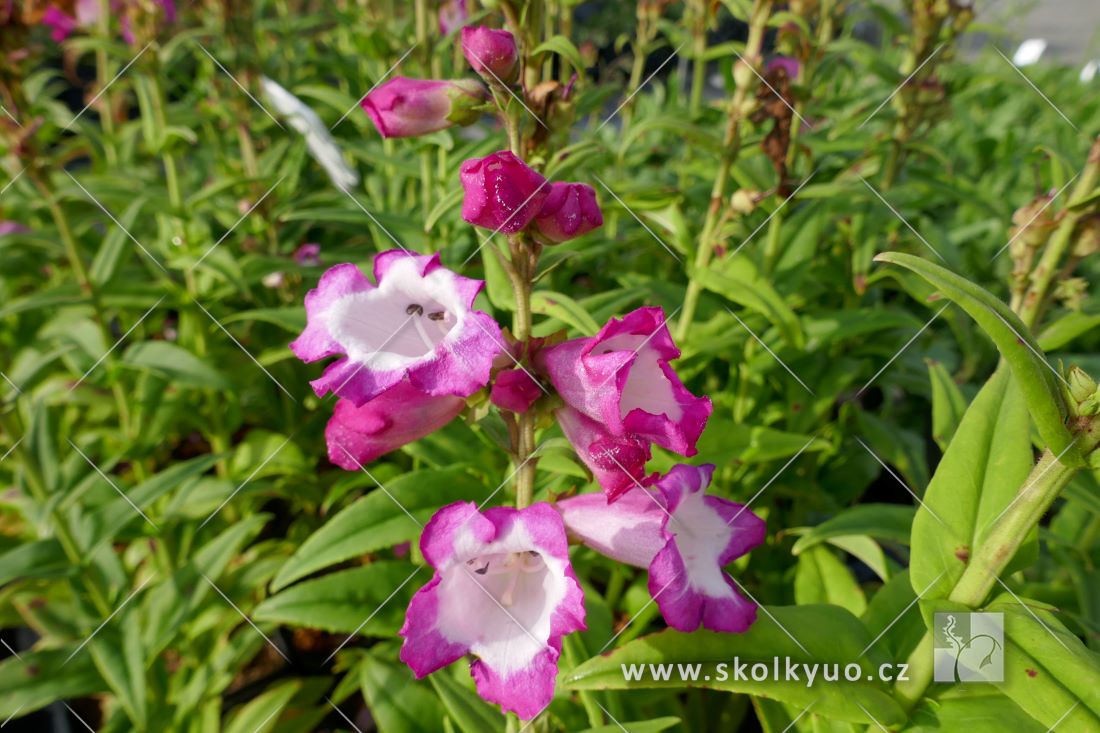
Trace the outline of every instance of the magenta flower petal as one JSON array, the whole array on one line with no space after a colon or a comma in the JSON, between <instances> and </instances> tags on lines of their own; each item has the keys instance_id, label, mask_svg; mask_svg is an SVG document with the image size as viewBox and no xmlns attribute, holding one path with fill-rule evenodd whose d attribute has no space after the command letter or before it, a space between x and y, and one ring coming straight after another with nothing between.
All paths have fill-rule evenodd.
<instances>
[{"instance_id":1,"label":"magenta flower petal","mask_svg":"<svg viewBox=\"0 0 1100 733\"><path fill-rule=\"evenodd\" d=\"M551 184L549 193L541 209L535 219L535 227L542 237L552 243L560 243L580 236L603 225L602 213L597 201L595 191L591 186L581 183L563 183L557 182Z\"/></svg>"},{"instance_id":2,"label":"magenta flower petal","mask_svg":"<svg viewBox=\"0 0 1100 733\"><path fill-rule=\"evenodd\" d=\"M384 137L407 137L423 135L457 125L465 125L474 122L480 114L477 109L486 99L487 92L479 82L472 80L423 80L397 76L371 91L360 104L371 118L378 132Z\"/></svg>"},{"instance_id":3,"label":"magenta flower petal","mask_svg":"<svg viewBox=\"0 0 1100 733\"><path fill-rule=\"evenodd\" d=\"M400 635L405 638L400 657L420 678L470 653L477 658L470 667L480 696L529 720L551 702L563 635L585 629L583 594L569 563L567 539L560 515L545 502L520 510L502 507L479 513L475 504L459 502L440 509L425 528L421 540L422 554L435 571L433 579L413 596Z\"/></svg>"},{"instance_id":4,"label":"magenta flower petal","mask_svg":"<svg viewBox=\"0 0 1100 733\"><path fill-rule=\"evenodd\" d=\"M65 40L74 32L77 27L77 19L67 14L54 5L48 6L43 14L41 22L51 28L50 38L55 42L60 43Z\"/></svg>"},{"instance_id":5,"label":"magenta flower petal","mask_svg":"<svg viewBox=\"0 0 1100 733\"><path fill-rule=\"evenodd\" d=\"M316 288L306 295L307 327L289 347L302 361L311 362L332 356L344 356L327 367L322 376L311 383L318 397L332 391L359 407L407 378L411 386L428 395L468 396L488 383L494 357L501 351L502 338L498 324L486 313L473 309L473 302L484 283L466 278L442 267L438 255L422 256L396 250L378 254L375 259L376 286L371 283L354 264L340 264L325 272Z\"/></svg>"},{"instance_id":6,"label":"magenta flower petal","mask_svg":"<svg viewBox=\"0 0 1100 733\"><path fill-rule=\"evenodd\" d=\"M651 485L659 474L646 475L645 464L651 457L650 442L628 434L616 436L608 432L603 426L571 407L566 406L556 410L555 414L564 433L582 461L592 473L597 482L607 492L607 501L614 501L631 489Z\"/></svg>"},{"instance_id":7,"label":"magenta flower petal","mask_svg":"<svg viewBox=\"0 0 1100 733\"><path fill-rule=\"evenodd\" d=\"M502 409L518 413L525 413L531 406L543 393L543 388L534 380L530 374L522 369L517 368L501 371L494 381L490 394L490 399L493 404Z\"/></svg>"},{"instance_id":8,"label":"magenta flower petal","mask_svg":"<svg viewBox=\"0 0 1100 733\"><path fill-rule=\"evenodd\" d=\"M511 84L519 74L519 63L517 45L514 36L506 30L493 29L486 26L470 26L462 28L461 43L463 52L470 66L489 83L499 82L505 84Z\"/></svg>"},{"instance_id":9,"label":"magenta flower petal","mask_svg":"<svg viewBox=\"0 0 1100 733\"><path fill-rule=\"evenodd\" d=\"M479 159L471 159L464 162L460 169L460 178L464 191L462 218L471 224L507 234L512 234L524 229L539 212L549 191L546 179L509 151L501 151Z\"/></svg>"},{"instance_id":10,"label":"magenta flower petal","mask_svg":"<svg viewBox=\"0 0 1100 733\"><path fill-rule=\"evenodd\" d=\"M657 554L669 540L663 528L666 518L663 496L658 492L646 489L628 492L611 504L603 492L587 493L557 502L556 507L561 514L569 536L578 540L586 546L617 561L637 567L648 568Z\"/></svg>"},{"instance_id":11,"label":"magenta flower petal","mask_svg":"<svg viewBox=\"0 0 1100 733\"><path fill-rule=\"evenodd\" d=\"M330 462L352 472L383 455L421 438L443 427L459 414L465 406L465 399L454 396L429 396L414 387L407 381L401 381L360 407L345 399L338 400L331 418L326 427L325 434Z\"/></svg>"},{"instance_id":12,"label":"magenta flower petal","mask_svg":"<svg viewBox=\"0 0 1100 733\"><path fill-rule=\"evenodd\" d=\"M677 464L655 485L663 495L668 511L664 527L669 539L650 565L648 587L668 625L682 631L693 631L701 625L713 631L744 632L756 619L756 605L742 595L723 567L763 542L766 534L765 522L741 504L705 494L714 470L713 464L697 467Z\"/></svg>"},{"instance_id":13,"label":"magenta flower petal","mask_svg":"<svg viewBox=\"0 0 1100 733\"><path fill-rule=\"evenodd\" d=\"M539 354L538 362L566 403L598 425L608 435L638 443L651 442L688 457L697 453L695 446L712 410L710 399L691 395L668 363L680 355L668 331L662 309L645 306L620 319L613 319L593 337L576 339L545 349Z\"/></svg>"}]
</instances>

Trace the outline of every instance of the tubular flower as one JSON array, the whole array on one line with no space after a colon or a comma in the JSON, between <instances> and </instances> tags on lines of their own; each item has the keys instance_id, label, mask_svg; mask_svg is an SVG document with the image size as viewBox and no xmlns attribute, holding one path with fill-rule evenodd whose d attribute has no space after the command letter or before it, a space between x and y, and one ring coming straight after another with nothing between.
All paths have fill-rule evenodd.
<instances>
[{"instance_id":1,"label":"tubular flower","mask_svg":"<svg viewBox=\"0 0 1100 733\"><path fill-rule=\"evenodd\" d=\"M560 243L580 236L603 225L602 213L597 201L595 191L591 186L581 183L552 183L549 188L549 193L541 209L535 219L535 227L540 235L551 243Z\"/></svg>"},{"instance_id":2,"label":"tubular flower","mask_svg":"<svg viewBox=\"0 0 1100 733\"><path fill-rule=\"evenodd\" d=\"M361 106L367 112L379 133L385 138L419 136L458 125L473 124L480 115L478 109L488 96L483 85L473 80L422 80L398 76L373 90L363 99Z\"/></svg>"},{"instance_id":3,"label":"tubular flower","mask_svg":"<svg viewBox=\"0 0 1100 733\"><path fill-rule=\"evenodd\" d=\"M560 426L580 458L592 473L598 484L608 493L605 501L613 501L636 486L648 486L656 480L658 474L646 475L645 464L652 456L649 442L631 434L617 436L608 432L605 427L572 407L565 406L554 411Z\"/></svg>"},{"instance_id":4,"label":"tubular flower","mask_svg":"<svg viewBox=\"0 0 1100 733\"><path fill-rule=\"evenodd\" d=\"M517 47L514 36L506 30L493 29L486 26L470 26L462 28L461 43L463 52L470 66L489 83L509 84L515 81L519 72L519 63Z\"/></svg>"},{"instance_id":5,"label":"tubular flower","mask_svg":"<svg viewBox=\"0 0 1100 733\"><path fill-rule=\"evenodd\" d=\"M429 396L414 387L407 381L402 381L359 407L347 399L339 399L326 427L325 434L330 462L352 472L383 455L421 438L443 427L459 414L465 406L465 399L454 396Z\"/></svg>"},{"instance_id":6,"label":"tubular flower","mask_svg":"<svg viewBox=\"0 0 1100 733\"><path fill-rule=\"evenodd\" d=\"M494 357L499 353L502 339L499 327L489 315L473 308L473 302L485 283L460 276L442 267L438 255L415 255L397 249L375 255L373 270L377 285L371 283L354 264L340 264L324 272L317 287L306 295L307 327L289 347L302 361L311 362L335 355L345 356L328 366L321 377L311 383L318 397L332 391L359 407L407 378L412 387L430 396L454 395L465 398L488 383Z\"/></svg>"},{"instance_id":7,"label":"tubular flower","mask_svg":"<svg viewBox=\"0 0 1100 733\"><path fill-rule=\"evenodd\" d=\"M710 399L690 394L668 363L680 355L667 329L662 308L644 307L609 322L594 336L576 339L545 349L539 353L539 363L567 405L591 420L607 435L634 443L655 443L678 454L690 456L697 452L695 446L712 410ZM631 487L614 488L601 480L611 498ZM578 444L571 438L581 455L587 447Z\"/></svg>"},{"instance_id":8,"label":"tubular flower","mask_svg":"<svg viewBox=\"0 0 1100 733\"><path fill-rule=\"evenodd\" d=\"M477 657L470 669L481 697L530 720L549 704L552 697L563 635L586 628L582 591L569 563L566 535L560 515L545 502L521 510L499 507L480 513L473 503L459 502L440 509L425 527L420 543L425 560L435 571L433 579L412 597L400 635L405 638L400 657L420 678L470 653Z\"/></svg>"},{"instance_id":9,"label":"tubular flower","mask_svg":"<svg viewBox=\"0 0 1100 733\"><path fill-rule=\"evenodd\" d=\"M630 492L611 505L599 494L586 494L557 503L569 533L587 546L618 561L649 569L648 588L667 623L680 631L693 631L701 625L712 631L743 632L756 620L756 605L742 595L723 567L762 543L766 533L765 522L739 503L704 494L713 474L714 465L694 466L678 464L656 483L654 491L647 489Z\"/></svg>"},{"instance_id":10,"label":"tubular flower","mask_svg":"<svg viewBox=\"0 0 1100 733\"><path fill-rule=\"evenodd\" d=\"M525 228L539 212L549 192L549 187L544 177L529 167L510 151L501 151L482 158L476 158L465 161L460 168L460 178L464 191L462 218L470 224L512 235Z\"/></svg>"}]
</instances>

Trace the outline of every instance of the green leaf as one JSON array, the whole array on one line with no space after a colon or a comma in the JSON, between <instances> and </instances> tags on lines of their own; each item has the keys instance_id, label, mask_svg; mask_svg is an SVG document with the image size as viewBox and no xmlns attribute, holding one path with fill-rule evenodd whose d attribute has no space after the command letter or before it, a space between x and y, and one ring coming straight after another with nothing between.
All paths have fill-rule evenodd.
<instances>
[{"instance_id":1,"label":"green leaf","mask_svg":"<svg viewBox=\"0 0 1100 733\"><path fill-rule=\"evenodd\" d=\"M743 256L730 256L706 268L694 270L690 273L691 278L697 281L706 289L761 314L780 331L786 341L792 346L801 349L804 343L804 336L797 316L784 299L749 259Z\"/></svg>"},{"instance_id":2,"label":"green leaf","mask_svg":"<svg viewBox=\"0 0 1100 733\"><path fill-rule=\"evenodd\" d=\"M430 675L429 680L442 701L450 718L463 733L487 733L504 730L505 718L500 712L480 698L475 691L463 686L444 670L439 673Z\"/></svg>"},{"instance_id":3,"label":"green leaf","mask_svg":"<svg viewBox=\"0 0 1100 733\"><path fill-rule=\"evenodd\" d=\"M552 37L535 48L531 53L531 57L550 52L555 53L569 61L577 73L583 73L587 67L579 51L569 38L560 34Z\"/></svg>"},{"instance_id":4,"label":"green leaf","mask_svg":"<svg viewBox=\"0 0 1100 733\"><path fill-rule=\"evenodd\" d=\"M1069 731L1100 731L1100 687L1095 683L1100 677L1100 656L1085 647L1077 636L1069 631L1054 614L1035 601L1016 598L1006 593L995 599L986 610L1003 613L1005 625L1004 682L995 683L999 689L1044 726Z\"/></svg>"},{"instance_id":5,"label":"green leaf","mask_svg":"<svg viewBox=\"0 0 1100 733\"><path fill-rule=\"evenodd\" d=\"M895 725L906 719L902 709L878 682L869 681L886 658L873 648L861 656L872 640L864 626L845 609L823 605L768 608L744 634L724 634L702 631L687 634L669 630L636 639L605 655L592 658L564 675L564 683L574 689L617 689L703 687L766 697L804 708L812 703L817 714L853 722L868 723L868 713L884 725ZM823 682L820 673L811 686L803 675L799 681L785 679L784 674L761 681L735 678L733 660L750 665L763 662L770 670L776 658L790 657L793 662L839 664L841 672L838 682ZM655 680L649 669L650 664L700 664L700 682L682 683L674 670L669 681ZM623 665L647 665L642 680L626 680ZM843 671L846 664L859 664L862 669L857 682L844 682ZM722 678L721 663L726 663L726 680Z\"/></svg>"},{"instance_id":6,"label":"green leaf","mask_svg":"<svg viewBox=\"0 0 1100 733\"><path fill-rule=\"evenodd\" d=\"M89 644L88 649L96 666L137 730L145 730L148 710L147 706L144 667L144 654L140 634L116 627L108 626L99 630Z\"/></svg>"},{"instance_id":7,"label":"green leaf","mask_svg":"<svg viewBox=\"0 0 1100 733\"><path fill-rule=\"evenodd\" d=\"M411 472L386 483L386 490L377 489L355 501L336 515L304 541L295 553L280 570L271 586L275 591L300 578L333 564L367 553L414 539L419 536L423 525L439 507L462 499L482 498L486 491L485 486L462 468Z\"/></svg>"},{"instance_id":8,"label":"green leaf","mask_svg":"<svg viewBox=\"0 0 1100 733\"><path fill-rule=\"evenodd\" d=\"M237 708L232 715L229 723L223 729L224 733L266 733L271 730L279 720L279 716L302 686L298 680L291 680L274 686Z\"/></svg>"},{"instance_id":9,"label":"green leaf","mask_svg":"<svg viewBox=\"0 0 1100 733\"><path fill-rule=\"evenodd\" d=\"M850 571L836 555L825 546L817 545L808 549L799 556L795 575L794 588L795 600L800 605L807 605L817 603L826 603L840 606L859 616L865 611L867 603L862 590Z\"/></svg>"},{"instance_id":10,"label":"green leaf","mask_svg":"<svg viewBox=\"0 0 1100 733\"><path fill-rule=\"evenodd\" d=\"M426 680L415 680L410 669L403 664L387 661L396 656L396 647L379 647L379 653L366 656L360 666L360 680L362 692L378 727L379 733L440 733L445 712L439 700Z\"/></svg>"},{"instance_id":11,"label":"green leaf","mask_svg":"<svg viewBox=\"0 0 1100 733\"><path fill-rule=\"evenodd\" d=\"M915 602L916 596L912 588L908 568L898 573L882 586L871 598L861 619L876 641L876 646L880 647L895 659L906 659L914 651L926 632L926 627Z\"/></svg>"},{"instance_id":12,"label":"green leaf","mask_svg":"<svg viewBox=\"0 0 1100 733\"><path fill-rule=\"evenodd\" d=\"M932 436L942 450L946 449L966 410L967 400L945 367L937 361L929 360L928 366L932 392L932 413L933 429Z\"/></svg>"},{"instance_id":13,"label":"green leaf","mask_svg":"<svg viewBox=\"0 0 1100 733\"><path fill-rule=\"evenodd\" d=\"M916 272L964 309L992 339L1012 369L1023 392L1029 409L1039 431L1048 448L1060 456L1065 465L1084 465L1080 452L1070 447L1074 440L1065 424L1066 410L1058 381L1026 325L1002 302L983 288L940 266L918 257L898 252L886 252L876 256L875 260L896 264Z\"/></svg>"},{"instance_id":14,"label":"green leaf","mask_svg":"<svg viewBox=\"0 0 1100 733\"><path fill-rule=\"evenodd\" d=\"M320 629L331 632L346 634L356 632L364 635L385 636L396 634L403 612L418 585L413 574L418 567L406 562L386 561L332 573L320 578L307 580L266 599L254 611L253 620Z\"/></svg>"},{"instance_id":15,"label":"green leaf","mask_svg":"<svg viewBox=\"0 0 1100 733\"><path fill-rule=\"evenodd\" d=\"M17 545L0 555L0 587L16 579L44 578L65 574L70 568L69 561L57 539L50 538Z\"/></svg>"},{"instance_id":16,"label":"green leaf","mask_svg":"<svg viewBox=\"0 0 1100 733\"><path fill-rule=\"evenodd\" d=\"M970 556L983 540L991 524L1012 501L1033 466L1027 410L1012 373L1003 367L996 371L969 406L924 495L924 505L917 512L912 529L910 573L914 590L928 599L946 597L961 575Z\"/></svg>"},{"instance_id":17,"label":"green leaf","mask_svg":"<svg viewBox=\"0 0 1100 733\"><path fill-rule=\"evenodd\" d=\"M634 733L657 733L672 728L682 721L677 717L661 717L649 720L614 723L607 725L585 729L580 733L620 733L624 730Z\"/></svg>"},{"instance_id":18,"label":"green leaf","mask_svg":"<svg viewBox=\"0 0 1100 733\"><path fill-rule=\"evenodd\" d=\"M104 691L106 686L97 671L90 655L84 649L70 657L77 647L73 645L64 647L23 653L20 657L9 657L0 663L0 689L3 693L0 697L0 720L17 715L26 715L47 705L53 701L76 698Z\"/></svg>"},{"instance_id":19,"label":"green leaf","mask_svg":"<svg viewBox=\"0 0 1100 733\"><path fill-rule=\"evenodd\" d=\"M589 336L599 331L600 326L585 309L582 305L570 297L558 292L539 290L533 293L531 299L531 308L534 313L553 317L574 328L580 335Z\"/></svg>"},{"instance_id":20,"label":"green leaf","mask_svg":"<svg viewBox=\"0 0 1100 733\"><path fill-rule=\"evenodd\" d=\"M809 530L798 539L792 549L792 553L796 555L831 538L855 535L864 535L901 544L908 544L916 507L893 504L872 504L858 505L844 509L834 516Z\"/></svg>"},{"instance_id":21,"label":"green leaf","mask_svg":"<svg viewBox=\"0 0 1100 733\"><path fill-rule=\"evenodd\" d=\"M306 317L304 308L297 306L266 308L247 310L235 313L221 319L223 326L240 321L259 321L275 325L292 334L299 334L306 327Z\"/></svg>"},{"instance_id":22,"label":"green leaf","mask_svg":"<svg viewBox=\"0 0 1100 733\"><path fill-rule=\"evenodd\" d=\"M135 343L127 349L121 362L132 367L147 369L161 374L180 384L198 388L207 388L227 390L232 388L232 383L219 371L180 346L166 341L146 341Z\"/></svg>"},{"instance_id":23,"label":"green leaf","mask_svg":"<svg viewBox=\"0 0 1100 733\"><path fill-rule=\"evenodd\" d=\"M904 733L956 733L961 730L970 733L1003 733L1010 730L1014 733L1050 733L1047 727L1028 717L1012 698L989 690L987 686L980 686L973 693L974 687L957 689L967 694L936 699L927 699L915 710L908 726L904 729Z\"/></svg>"}]
</instances>

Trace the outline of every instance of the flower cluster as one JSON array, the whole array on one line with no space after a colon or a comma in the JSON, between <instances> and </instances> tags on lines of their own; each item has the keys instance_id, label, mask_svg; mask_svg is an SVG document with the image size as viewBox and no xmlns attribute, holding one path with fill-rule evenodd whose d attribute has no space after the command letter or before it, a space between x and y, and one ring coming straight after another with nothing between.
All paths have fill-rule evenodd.
<instances>
[{"instance_id":1,"label":"flower cluster","mask_svg":"<svg viewBox=\"0 0 1100 733\"><path fill-rule=\"evenodd\" d=\"M50 28L53 42L61 43L75 32L94 28L101 19L101 5L99 0L75 0L70 12L56 4L48 4L42 16L42 23ZM120 26L119 33L126 42L132 46L137 44L137 38L134 31L134 21L153 24L154 28L162 23L171 24L176 21L177 12L174 0L156 0L152 5L154 12L150 13L144 5L130 0L112 0L109 5L112 16L118 17Z\"/></svg>"},{"instance_id":2,"label":"flower cluster","mask_svg":"<svg viewBox=\"0 0 1100 733\"><path fill-rule=\"evenodd\" d=\"M464 411L469 397L483 390L511 427L552 417L602 490L532 503L517 490L517 508L497 507L482 511L473 503L459 502L441 508L424 529L419 548L435 575L412 598L403 628L401 657L419 678L472 654L471 671L480 695L527 720L551 703L563 636L585 628L584 595L568 560L570 541L649 572L649 590L668 625L679 630L744 631L755 621L756 609L724 567L765 540L765 523L742 505L706 493L716 467L677 464L663 475L646 469L656 447L690 458L713 410L710 399L690 393L671 365L680 356L660 307L643 307L606 323L595 335L573 339L506 336L491 316L473 307L483 284L442 267L440 258L395 250L375 255L373 283L352 263L330 268L306 297L307 327L289 347L305 362L337 357L312 384L318 396L334 393L338 399L325 433L331 461L349 471L439 429ZM458 173L464 192L461 215L466 222L507 235L514 255L537 260L539 248L579 237L603 224L594 189L581 183L551 183L513 152L503 151L465 162ZM375 90L362 102L379 132L388 137L420 135L476 120L489 96L481 81L394 79ZM506 31L466 27L460 32L465 57L491 90L518 83L521 67L514 37ZM520 467L534 456L518 449L513 431L513 455ZM531 281L514 280L519 300Z\"/></svg>"}]
</instances>

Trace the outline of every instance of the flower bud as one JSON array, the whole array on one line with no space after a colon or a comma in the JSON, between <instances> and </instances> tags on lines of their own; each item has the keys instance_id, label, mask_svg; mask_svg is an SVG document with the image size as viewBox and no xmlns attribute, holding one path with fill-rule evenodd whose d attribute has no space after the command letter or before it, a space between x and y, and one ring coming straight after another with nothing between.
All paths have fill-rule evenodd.
<instances>
[{"instance_id":1,"label":"flower bud","mask_svg":"<svg viewBox=\"0 0 1100 733\"><path fill-rule=\"evenodd\" d=\"M440 7L438 13L438 19L440 34L445 36L450 34L454 30L460 26L464 25L469 16L467 0L446 0Z\"/></svg>"},{"instance_id":2,"label":"flower bud","mask_svg":"<svg viewBox=\"0 0 1100 733\"><path fill-rule=\"evenodd\" d=\"M1079 223L1076 235L1076 240L1073 247L1072 253L1074 257L1082 258L1100 252L1100 216L1092 216Z\"/></svg>"},{"instance_id":3,"label":"flower bud","mask_svg":"<svg viewBox=\"0 0 1100 733\"><path fill-rule=\"evenodd\" d=\"M580 236L603 225L602 215L593 187L582 183L554 183L549 186L549 194L534 221L535 227L540 235L551 243L560 243Z\"/></svg>"},{"instance_id":4,"label":"flower bud","mask_svg":"<svg viewBox=\"0 0 1100 733\"><path fill-rule=\"evenodd\" d=\"M733 193L730 199L730 207L736 213L744 215L751 213L755 210L757 202L759 198L759 192L747 189L739 189Z\"/></svg>"},{"instance_id":5,"label":"flower bud","mask_svg":"<svg viewBox=\"0 0 1100 733\"><path fill-rule=\"evenodd\" d=\"M396 77L371 91L363 100L362 107L370 116L375 126L383 137L407 137L423 135L456 125L469 125L480 117L479 107L487 98L486 91L481 83L471 80L425 80Z\"/></svg>"},{"instance_id":6,"label":"flower bud","mask_svg":"<svg viewBox=\"0 0 1100 733\"><path fill-rule=\"evenodd\" d=\"M1093 395L1097 391L1098 385L1084 370L1077 366L1072 366L1069 371L1067 380L1071 396L1076 402L1081 403Z\"/></svg>"},{"instance_id":7,"label":"flower bud","mask_svg":"<svg viewBox=\"0 0 1100 733\"><path fill-rule=\"evenodd\" d=\"M509 31L494 29L484 26L467 26L462 29L461 42L463 52L470 66L490 84L494 83L507 85L513 83L518 76L519 69L517 45L514 37Z\"/></svg>"},{"instance_id":8,"label":"flower bud","mask_svg":"<svg viewBox=\"0 0 1100 733\"><path fill-rule=\"evenodd\" d=\"M523 229L538 215L549 193L545 178L509 151L501 151L482 158L469 159L460 167L460 178L464 191L462 218L470 224L512 235Z\"/></svg>"}]
</instances>

